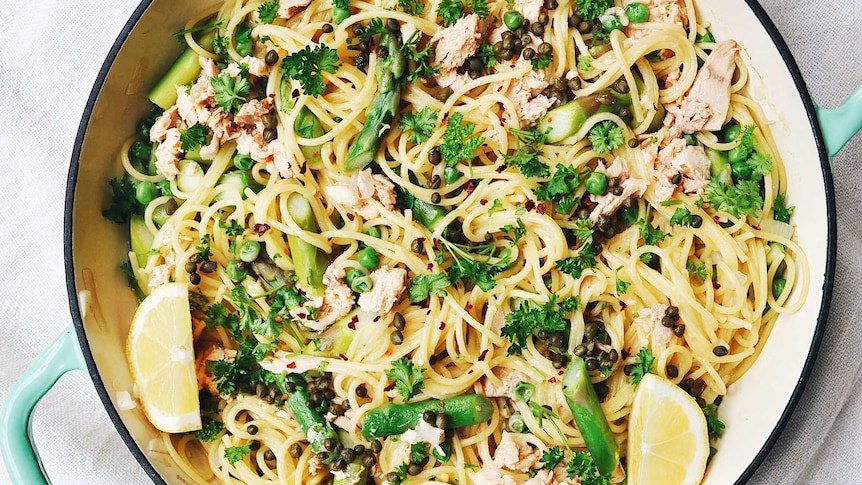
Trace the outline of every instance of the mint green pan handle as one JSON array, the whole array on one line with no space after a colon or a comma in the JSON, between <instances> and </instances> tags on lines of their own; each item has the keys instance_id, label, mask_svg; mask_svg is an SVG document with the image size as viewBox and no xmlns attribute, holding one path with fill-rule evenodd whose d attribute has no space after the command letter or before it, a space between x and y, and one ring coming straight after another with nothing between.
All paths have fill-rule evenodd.
<instances>
[{"instance_id":1,"label":"mint green pan handle","mask_svg":"<svg viewBox=\"0 0 862 485\"><path fill-rule=\"evenodd\" d=\"M31 441L29 432L31 415L37 403L53 386L62 375L71 370L85 370L86 367L74 329L71 325L41 354L9 392L0 415L0 451L12 483L16 485L39 485L48 483L41 467L39 459Z\"/></svg>"},{"instance_id":2,"label":"mint green pan handle","mask_svg":"<svg viewBox=\"0 0 862 485\"><path fill-rule=\"evenodd\" d=\"M862 86L860 86L841 107L833 110L817 107L817 111L829 157L834 157L849 141L854 135L862 130Z\"/></svg>"}]
</instances>

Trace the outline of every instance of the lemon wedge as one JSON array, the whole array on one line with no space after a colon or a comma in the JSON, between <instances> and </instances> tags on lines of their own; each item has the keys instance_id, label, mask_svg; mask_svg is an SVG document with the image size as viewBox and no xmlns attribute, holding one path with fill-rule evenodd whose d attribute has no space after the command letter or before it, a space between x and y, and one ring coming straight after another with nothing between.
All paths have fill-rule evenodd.
<instances>
[{"instance_id":1,"label":"lemon wedge","mask_svg":"<svg viewBox=\"0 0 862 485\"><path fill-rule=\"evenodd\" d=\"M169 283L160 286L142 301L133 318L127 343L127 356L132 376L135 382L143 411L154 426L163 432L178 433L201 429L201 423L197 382L195 372L188 284Z\"/></svg>"},{"instance_id":2,"label":"lemon wedge","mask_svg":"<svg viewBox=\"0 0 862 485\"><path fill-rule=\"evenodd\" d=\"M709 453L709 441L706 420L699 406L692 397L668 380L648 373L641 382L635 396L628 431L628 484L633 485L696 485L702 482Z\"/></svg>"}]
</instances>

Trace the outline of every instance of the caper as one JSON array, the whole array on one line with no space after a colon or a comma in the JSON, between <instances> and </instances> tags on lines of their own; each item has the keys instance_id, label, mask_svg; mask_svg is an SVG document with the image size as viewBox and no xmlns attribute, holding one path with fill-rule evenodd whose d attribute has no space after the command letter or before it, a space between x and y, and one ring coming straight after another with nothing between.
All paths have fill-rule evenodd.
<instances>
[{"instance_id":1,"label":"caper","mask_svg":"<svg viewBox=\"0 0 862 485\"><path fill-rule=\"evenodd\" d=\"M579 32L583 35L589 34L593 31L594 25L592 22L585 21L581 21L578 25L577 27Z\"/></svg>"},{"instance_id":2,"label":"caper","mask_svg":"<svg viewBox=\"0 0 862 485\"><path fill-rule=\"evenodd\" d=\"M393 18L389 18L386 25L388 30L391 32L399 32L401 27L399 21ZM405 41L408 39L404 39Z\"/></svg>"},{"instance_id":3,"label":"caper","mask_svg":"<svg viewBox=\"0 0 862 485\"><path fill-rule=\"evenodd\" d=\"M624 121L628 122L632 120L633 119L633 115L630 109L626 107L620 109L619 114L620 118Z\"/></svg>"},{"instance_id":4,"label":"caper","mask_svg":"<svg viewBox=\"0 0 862 485\"><path fill-rule=\"evenodd\" d=\"M437 415L434 425L438 428L442 429L446 429L450 427L451 421L449 414L441 413Z\"/></svg>"},{"instance_id":5,"label":"caper","mask_svg":"<svg viewBox=\"0 0 862 485\"><path fill-rule=\"evenodd\" d=\"M404 339L403 334L401 331L397 330L393 331L390 337L391 342L395 345L399 345L403 343Z\"/></svg>"},{"instance_id":6,"label":"caper","mask_svg":"<svg viewBox=\"0 0 862 485\"><path fill-rule=\"evenodd\" d=\"M499 57L505 49L504 49L502 40L495 43L494 43L492 47L495 55Z\"/></svg>"},{"instance_id":7,"label":"caper","mask_svg":"<svg viewBox=\"0 0 862 485\"><path fill-rule=\"evenodd\" d=\"M503 42L509 41L509 43L514 42L515 36L514 32L510 31L506 31L502 33L501 37Z\"/></svg>"},{"instance_id":8,"label":"caper","mask_svg":"<svg viewBox=\"0 0 862 485\"><path fill-rule=\"evenodd\" d=\"M628 142L628 146L631 148L637 148L639 145L639 143L637 139L635 138L631 138Z\"/></svg>"},{"instance_id":9,"label":"caper","mask_svg":"<svg viewBox=\"0 0 862 485\"><path fill-rule=\"evenodd\" d=\"M324 23L321 28L321 30L325 33L332 33L334 29L332 25L329 23Z\"/></svg>"},{"instance_id":10,"label":"caper","mask_svg":"<svg viewBox=\"0 0 862 485\"><path fill-rule=\"evenodd\" d=\"M570 90L575 91L579 90L581 87L581 81L578 77L574 77L572 78L567 80L567 86Z\"/></svg>"},{"instance_id":11,"label":"caper","mask_svg":"<svg viewBox=\"0 0 862 485\"><path fill-rule=\"evenodd\" d=\"M383 45L379 45L381 46L378 46L375 52L377 56L381 59L387 59L389 55L389 51L387 47Z\"/></svg>"},{"instance_id":12,"label":"caper","mask_svg":"<svg viewBox=\"0 0 862 485\"><path fill-rule=\"evenodd\" d=\"M175 213L179 206L178 202L174 198L170 198L165 204L164 206L165 210L165 213L169 216Z\"/></svg>"},{"instance_id":13,"label":"caper","mask_svg":"<svg viewBox=\"0 0 862 485\"><path fill-rule=\"evenodd\" d=\"M373 441L372 441L370 445L370 448L372 452L376 453L380 453L382 450L382 445L381 440L377 439Z\"/></svg>"},{"instance_id":14,"label":"caper","mask_svg":"<svg viewBox=\"0 0 862 485\"><path fill-rule=\"evenodd\" d=\"M507 61L511 60L514 56L514 51L510 48L505 50L504 50L501 56L501 59Z\"/></svg>"},{"instance_id":15,"label":"caper","mask_svg":"<svg viewBox=\"0 0 862 485\"><path fill-rule=\"evenodd\" d=\"M587 340L593 340L599 332L598 327L595 323L591 322L586 324L585 329L584 335Z\"/></svg>"},{"instance_id":16,"label":"caper","mask_svg":"<svg viewBox=\"0 0 862 485\"><path fill-rule=\"evenodd\" d=\"M513 49L514 45L514 34L513 36L510 32L509 34L511 35L507 38L504 36L502 43L502 44L504 51Z\"/></svg>"},{"instance_id":17,"label":"caper","mask_svg":"<svg viewBox=\"0 0 862 485\"><path fill-rule=\"evenodd\" d=\"M279 59L279 57L278 53L274 50L268 50L266 54L264 59L266 64L269 66L273 66L278 63Z\"/></svg>"},{"instance_id":18,"label":"caper","mask_svg":"<svg viewBox=\"0 0 862 485\"><path fill-rule=\"evenodd\" d=\"M359 52L354 58L354 63L355 67L361 70L365 69L368 65L368 55L363 52Z\"/></svg>"},{"instance_id":19,"label":"caper","mask_svg":"<svg viewBox=\"0 0 862 485\"><path fill-rule=\"evenodd\" d=\"M519 36L522 44L525 46L528 46L532 44L532 38L528 33L522 34L524 35Z\"/></svg>"},{"instance_id":20,"label":"caper","mask_svg":"<svg viewBox=\"0 0 862 485\"><path fill-rule=\"evenodd\" d=\"M588 371L593 371L598 369L599 367L599 363L597 359L593 358L590 358L586 360L586 367Z\"/></svg>"},{"instance_id":21,"label":"caper","mask_svg":"<svg viewBox=\"0 0 862 485\"><path fill-rule=\"evenodd\" d=\"M548 10L555 10L559 5L557 0L545 0L544 3L544 7Z\"/></svg>"},{"instance_id":22,"label":"caper","mask_svg":"<svg viewBox=\"0 0 862 485\"><path fill-rule=\"evenodd\" d=\"M341 459L345 460L347 463L351 462L355 459L357 454L356 453L353 449L349 448L346 448L342 450L341 455Z\"/></svg>"},{"instance_id":23,"label":"caper","mask_svg":"<svg viewBox=\"0 0 862 485\"><path fill-rule=\"evenodd\" d=\"M538 15L537 19L537 23L544 25L547 25L549 22L549 17L547 13L543 12L542 12Z\"/></svg>"},{"instance_id":24,"label":"caper","mask_svg":"<svg viewBox=\"0 0 862 485\"><path fill-rule=\"evenodd\" d=\"M679 185L682 181L682 175L678 173L675 173L671 179L671 182L675 185Z\"/></svg>"},{"instance_id":25,"label":"caper","mask_svg":"<svg viewBox=\"0 0 862 485\"><path fill-rule=\"evenodd\" d=\"M666 367L665 372L667 376L671 378L675 378L679 376L679 372L678 368L674 365L671 364Z\"/></svg>"},{"instance_id":26,"label":"caper","mask_svg":"<svg viewBox=\"0 0 862 485\"><path fill-rule=\"evenodd\" d=\"M544 35L545 31L545 27L542 23L538 22L534 22L534 23L530 25L530 32L534 35L538 37L540 37Z\"/></svg>"},{"instance_id":27,"label":"caper","mask_svg":"<svg viewBox=\"0 0 862 485\"><path fill-rule=\"evenodd\" d=\"M269 112L262 116L262 121L265 128L277 128L278 117L275 112Z\"/></svg>"},{"instance_id":28,"label":"caper","mask_svg":"<svg viewBox=\"0 0 862 485\"><path fill-rule=\"evenodd\" d=\"M328 438L324 440L323 445L325 450L330 451L334 451L336 447L338 442L335 438Z\"/></svg>"},{"instance_id":29,"label":"caper","mask_svg":"<svg viewBox=\"0 0 862 485\"><path fill-rule=\"evenodd\" d=\"M529 47L522 50L521 56L526 60L532 60L535 55L535 50Z\"/></svg>"},{"instance_id":30,"label":"caper","mask_svg":"<svg viewBox=\"0 0 862 485\"><path fill-rule=\"evenodd\" d=\"M699 228L702 226L703 222L703 218L699 215L694 214L692 217L691 223L691 227L695 228Z\"/></svg>"},{"instance_id":31,"label":"caper","mask_svg":"<svg viewBox=\"0 0 862 485\"><path fill-rule=\"evenodd\" d=\"M728 355L729 350L727 346L719 345L721 346L716 346L713 350L714 355L721 357Z\"/></svg>"},{"instance_id":32,"label":"caper","mask_svg":"<svg viewBox=\"0 0 862 485\"><path fill-rule=\"evenodd\" d=\"M266 128L263 132L263 137L266 142L270 142L276 139L278 135L277 130L270 128Z\"/></svg>"},{"instance_id":33,"label":"caper","mask_svg":"<svg viewBox=\"0 0 862 485\"><path fill-rule=\"evenodd\" d=\"M429 154L429 162L433 165L439 165L442 161L442 155L439 149L440 148L434 148Z\"/></svg>"},{"instance_id":34,"label":"caper","mask_svg":"<svg viewBox=\"0 0 862 485\"><path fill-rule=\"evenodd\" d=\"M449 87L445 87L436 93L435 98L439 101L444 102L452 95L454 91Z\"/></svg>"},{"instance_id":35,"label":"caper","mask_svg":"<svg viewBox=\"0 0 862 485\"><path fill-rule=\"evenodd\" d=\"M411 246L411 250L415 253L422 253L424 248L422 242L418 239L416 239L412 241Z\"/></svg>"},{"instance_id":36,"label":"caper","mask_svg":"<svg viewBox=\"0 0 862 485\"><path fill-rule=\"evenodd\" d=\"M614 84L614 89L618 92L623 93L627 93L631 90L630 89L628 82L623 77Z\"/></svg>"},{"instance_id":37,"label":"caper","mask_svg":"<svg viewBox=\"0 0 862 485\"><path fill-rule=\"evenodd\" d=\"M190 261L189 261L185 263L184 268L187 273L193 273L197 271L197 266L194 262Z\"/></svg>"},{"instance_id":38,"label":"caper","mask_svg":"<svg viewBox=\"0 0 862 485\"><path fill-rule=\"evenodd\" d=\"M435 192L431 194L431 199L430 199L433 204L438 204L441 202L442 198L441 194L439 192Z\"/></svg>"},{"instance_id":39,"label":"caper","mask_svg":"<svg viewBox=\"0 0 862 485\"><path fill-rule=\"evenodd\" d=\"M480 57L476 56L472 56L467 60L468 69L476 71L481 71L484 67L484 62Z\"/></svg>"},{"instance_id":40,"label":"caper","mask_svg":"<svg viewBox=\"0 0 862 485\"><path fill-rule=\"evenodd\" d=\"M362 457L362 463L367 469L371 469L372 468L376 465L377 461L376 457L371 454L367 454Z\"/></svg>"},{"instance_id":41,"label":"caper","mask_svg":"<svg viewBox=\"0 0 862 485\"><path fill-rule=\"evenodd\" d=\"M423 469L423 467L417 464L413 463L407 467L407 473L412 476L413 476L417 475L421 473Z\"/></svg>"},{"instance_id":42,"label":"caper","mask_svg":"<svg viewBox=\"0 0 862 485\"><path fill-rule=\"evenodd\" d=\"M201 276L197 273L191 273L189 276L189 282L193 285L198 285L201 281Z\"/></svg>"},{"instance_id":43,"label":"caper","mask_svg":"<svg viewBox=\"0 0 862 485\"><path fill-rule=\"evenodd\" d=\"M611 93L607 91L603 91L597 96L597 100L598 100L600 104L607 106L613 105L616 101L616 97Z\"/></svg>"},{"instance_id":44,"label":"caper","mask_svg":"<svg viewBox=\"0 0 862 485\"><path fill-rule=\"evenodd\" d=\"M683 324L679 324L674 327L673 330L674 335L678 337L682 337L684 335L685 331L685 325Z\"/></svg>"},{"instance_id":45,"label":"caper","mask_svg":"<svg viewBox=\"0 0 862 485\"><path fill-rule=\"evenodd\" d=\"M267 461L272 461L276 460L276 456L274 452L271 450L267 450L264 454L264 459Z\"/></svg>"},{"instance_id":46,"label":"caper","mask_svg":"<svg viewBox=\"0 0 862 485\"><path fill-rule=\"evenodd\" d=\"M586 355L587 351L587 347L583 345L579 345L574 349L573 354L576 356L582 358Z\"/></svg>"},{"instance_id":47,"label":"caper","mask_svg":"<svg viewBox=\"0 0 862 485\"><path fill-rule=\"evenodd\" d=\"M398 330L403 331L406 326L406 322L404 316L400 313L396 313L394 317L393 318L393 326Z\"/></svg>"},{"instance_id":48,"label":"caper","mask_svg":"<svg viewBox=\"0 0 862 485\"><path fill-rule=\"evenodd\" d=\"M213 273L217 268L217 262L215 261L208 261L204 263L200 266L200 271L204 273Z\"/></svg>"},{"instance_id":49,"label":"caper","mask_svg":"<svg viewBox=\"0 0 862 485\"><path fill-rule=\"evenodd\" d=\"M422 419L426 422L430 424L434 424L436 421L437 417L437 413L431 410L425 410L422 415Z\"/></svg>"},{"instance_id":50,"label":"caper","mask_svg":"<svg viewBox=\"0 0 862 485\"><path fill-rule=\"evenodd\" d=\"M544 56L549 56L553 54L553 48L551 44L546 42L543 42L538 46L537 51L539 55Z\"/></svg>"},{"instance_id":51,"label":"caper","mask_svg":"<svg viewBox=\"0 0 862 485\"><path fill-rule=\"evenodd\" d=\"M302 454L303 450L301 445L297 443L293 443L289 448L289 453L291 457L295 458L299 458Z\"/></svg>"}]
</instances>

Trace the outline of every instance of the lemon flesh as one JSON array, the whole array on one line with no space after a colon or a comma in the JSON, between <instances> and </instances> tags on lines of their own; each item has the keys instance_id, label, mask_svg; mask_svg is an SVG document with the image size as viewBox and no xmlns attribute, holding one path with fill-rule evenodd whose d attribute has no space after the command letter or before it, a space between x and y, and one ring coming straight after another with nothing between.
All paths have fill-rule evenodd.
<instances>
[{"instance_id":1,"label":"lemon flesh","mask_svg":"<svg viewBox=\"0 0 862 485\"><path fill-rule=\"evenodd\" d=\"M169 283L157 288L141 302L134 316L130 330L127 345L127 355L132 376L135 382L143 411L154 426L163 432L180 433L201 429L197 379L195 374L191 319L187 284Z\"/></svg>"}]
</instances>

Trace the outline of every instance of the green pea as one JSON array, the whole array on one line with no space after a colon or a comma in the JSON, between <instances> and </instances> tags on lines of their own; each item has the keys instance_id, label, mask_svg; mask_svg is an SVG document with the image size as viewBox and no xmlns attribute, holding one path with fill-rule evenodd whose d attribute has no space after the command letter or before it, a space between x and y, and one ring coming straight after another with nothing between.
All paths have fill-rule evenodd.
<instances>
[{"instance_id":1,"label":"green pea","mask_svg":"<svg viewBox=\"0 0 862 485\"><path fill-rule=\"evenodd\" d=\"M252 262L258 259L261 251L261 245L258 241L251 240L244 242L240 249L240 259L245 262Z\"/></svg>"},{"instance_id":2,"label":"green pea","mask_svg":"<svg viewBox=\"0 0 862 485\"><path fill-rule=\"evenodd\" d=\"M158 188L161 195L164 196L172 196L173 194L171 188L171 184L169 180L165 179L160 181L156 184Z\"/></svg>"},{"instance_id":3,"label":"green pea","mask_svg":"<svg viewBox=\"0 0 862 485\"><path fill-rule=\"evenodd\" d=\"M352 285L353 280L368 275L365 271L361 269L354 268L347 271L346 274L345 279L348 285Z\"/></svg>"},{"instance_id":4,"label":"green pea","mask_svg":"<svg viewBox=\"0 0 862 485\"><path fill-rule=\"evenodd\" d=\"M746 162L747 158L745 153L741 147L735 147L728 152L728 157L731 164L738 164Z\"/></svg>"},{"instance_id":5,"label":"green pea","mask_svg":"<svg viewBox=\"0 0 862 485\"><path fill-rule=\"evenodd\" d=\"M240 170L246 171L251 169L255 162L251 157L247 155L243 155L237 152L233 158L233 162L234 166Z\"/></svg>"},{"instance_id":6,"label":"green pea","mask_svg":"<svg viewBox=\"0 0 862 485\"><path fill-rule=\"evenodd\" d=\"M503 16L503 21L507 28L513 31L517 29L521 26L523 18L520 12L514 10L506 12Z\"/></svg>"},{"instance_id":7,"label":"green pea","mask_svg":"<svg viewBox=\"0 0 862 485\"><path fill-rule=\"evenodd\" d=\"M446 167L444 171L444 179L448 185L456 182L462 175L458 170L453 167Z\"/></svg>"},{"instance_id":8,"label":"green pea","mask_svg":"<svg viewBox=\"0 0 862 485\"><path fill-rule=\"evenodd\" d=\"M228 264L226 270L226 274L231 280L235 282L239 282L246 278L248 274L246 263L240 260L231 260Z\"/></svg>"},{"instance_id":9,"label":"green pea","mask_svg":"<svg viewBox=\"0 0 862 485\"><path fill-rule=\"evenodd\" d=\"M647 21L649 17L649 8L643 3L638 2L630 4L626 7L626 14L630 21L636 23L642 23Z\"/></svg>"},{"instance_id":10,"label":"green pea","mask_svg":"<svg viewBox=\"0 0 862 485\"><path fill-rule=\"evenodd\" d=\"M376 226L372 226L365 230L365 234L375 238L381 238L382 234L381 230L377 227Z\"/></svg>"},{"instance_id":11,"label":"green pea","mask_svg":"<svg viewBox=\"0 0 862 485\"><path fill-rule=\"evenodd\" d=\"M787 283L786 279L781 278L773 279L772 287L773 297L778 298L783 292L785 288Z\"/></svg>"},{"instance_id":12,"label":"green pea","mask_svg":"<svg viewBox=\"0 0 862 485\"><path fill-rule=\"evenodd\" d=\"M379 256L374 248L369 246L360 251L358 255L358 261L361 266L369 270L374 270L379 266L380 262Z\"/></svg>"},{"instance_id":13,"label":"green pea","mask_svg":"<svg viewBox=\"0 0 862 485\"><path fill-rule=\"evenodd\" d=\"M752 178L753 172L752 167L746 162L744 161L740 163L732 163L731 166L733 178L737 180L748 180Z\"/></svg>"},{"instance_id":14,"label":"green pea","mask_svg":"<svg viewBox=\"0 0 862 485\"><path fill-rule=\"evenodd\" d=\"M740 135L742 130L739 124L734 123L729 125L724 129L723 136L726 142L731 142L736 140Z\"/></svg>"},{"instance_id":15,"label":"green pea","mask_svg":"<svg viewBox=\"0 0 862 485\"><path fill-rule=\"evenodd\" d=\"M593 172L589 174L584 183L587 191L593 195L601 195L605 193L608 185L608 180L605 174L598 172Z\"/></svg>"},{"instance_id":16,"label":"green pea","mask_svg":"<svg viewBox=\"0 0 862 485\"><path fill-rule=\"evenodd\" d=\"M604 30L608 32L611 32L615 30L619 30L623 27L620 19L615 15L602 16L601 22Z\"/></svg>"},{"instance_id":17,"label":"green pea","mask_svg":"<svg viewBox=\"0 0 862 485\"><path fill-rule=\"evenodd\" d=\"M355 292L360 294L364 293L368 291L373 287L373 283L369 275L364 275L362 276L356 277L350 282L350 286L351 290Z\"/></svg>"},{"instance_id":18,"label":"green pea","mask_svg":"<svg viewBox=\"0 0 862 485\"><path fill-rule=\"evenodd\" d=\"M129 150L129 159L136 168L143 167L148 163L152 153L152 146L148 143L138 141L132 144Z\"/></svg>"},{"instance_id":19,"label":"green pea","mask_svg":"<svg viewBox=\"0 0 862 485\"><path fill-rule=\"evenodd\" d=\"M621 217L622 222L626 225L632 225L638 221L639 217L639 206L635 205L629 208L625 208L620 211Z\"/></svg>"},{"instance_id":20,"label":"green pea","mask_svg":"<svg viewBox=\"0 0 862 485\"><path fill-rule=\"evenodd\" d=\"M514 413L509 417L508 422L508 426L511 431L518 433L522 433L526 429L526 425L520 413Z\"/></svg>"},{"instance_id":21,"label":"green pea","mask_svg":"<svg viewBox=\"0 0 862 485\"><path fill-rule=\"evenodd\" d=\"M159 196L159 191L154 183L147 181L141 181L136 184L135 193L137 201L144 205L146 205Z\"/></svg>"},{"instance_id":22,"label":"green pea","mask_svg":"<svg viewBox=\"0 0 862 485\"><path fill-rule=\"evenodd\" d=\"M348 18L351 14L348 8L344 8L334 7L331 12L333 20L336 24L339 24Z\"/></svg>"}]
</instances>

